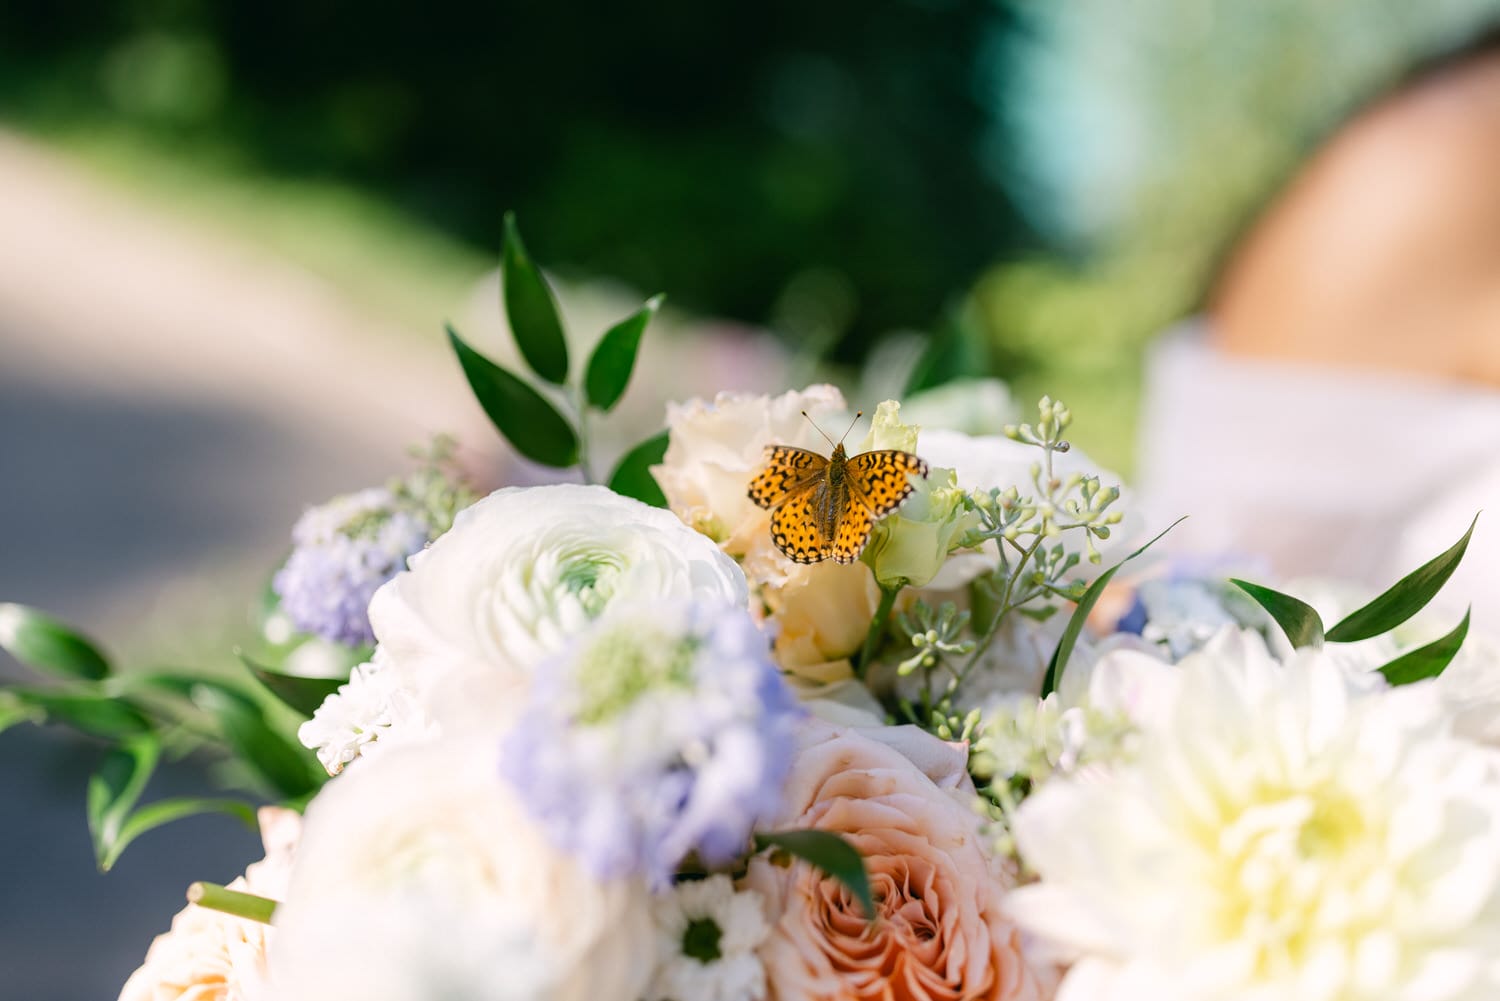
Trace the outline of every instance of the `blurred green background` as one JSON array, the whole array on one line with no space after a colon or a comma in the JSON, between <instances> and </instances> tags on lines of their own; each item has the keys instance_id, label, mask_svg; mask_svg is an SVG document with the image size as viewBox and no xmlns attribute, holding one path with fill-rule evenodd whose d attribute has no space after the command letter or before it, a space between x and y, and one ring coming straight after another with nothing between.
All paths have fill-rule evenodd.
<instances>
[{"instance_id":1,"label":"blurred green background","mask_svg":"<svg viewBox=\"0 0 1500 1001\"><path fill-rule=\"evenodd\" d=\"M1021 402L1047 391L1073 402L1079 440L1109 466L1130 471L1142 348L1153 333L1194 308L1222 248L1304 152L1344 115L1420 58L1460 41L1497 15L1493 0L1299 2L955 0L717 5L668 0L651 4L216 2L205 0L12 1L0 7L0 108L5 123L66 149L166 210L211 220L306 267L404 323L424 330L493 263L503 210L517 209L535 256L564 279L612 278L646 293L666 291L678 309L770 328L796 355L820 359L857 392L851 373L894 331L945 340L935 377L989 374L1006 379Z\"/></svg>"}]
</instances>

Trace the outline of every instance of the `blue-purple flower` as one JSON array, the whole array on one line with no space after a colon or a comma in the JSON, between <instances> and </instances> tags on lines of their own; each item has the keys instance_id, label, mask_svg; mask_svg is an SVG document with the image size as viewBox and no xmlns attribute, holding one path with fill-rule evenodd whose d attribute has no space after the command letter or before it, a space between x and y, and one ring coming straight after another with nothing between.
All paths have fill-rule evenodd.
<instances>
[{"instance_id":1,"label":"blue-purple flower","mask_svg":"<svg viewBox=\"0 0 1500 1001\"><path fill-rule=\"evenodd\" d=\"M366 609L376 589L405 567L407 558L424 547L434 530L425 514L405 507L391 489L372 488L339 497L306 511L293 528L294 551L272 581L283 611L298 630L353 647L374 642Z\"/></svg>"},{"instance_id":2,"label":"blue-purple flower","mask_svg":"<svg viewBox=\"0 0 1500 1001\"><path fill-rule=\"evenodd\" d=\"M530 703L504 742L501 771L559 847L578 856L599 877L641 874L660 887L690 855L708 867L728 863L747 849L754 822L777 806L790 762L792 725L801 711L770 658L768 640L744 610L733 606L655 604L619 607L592 626L567 655L537 672Z\"/></svg>"}]
</instances>

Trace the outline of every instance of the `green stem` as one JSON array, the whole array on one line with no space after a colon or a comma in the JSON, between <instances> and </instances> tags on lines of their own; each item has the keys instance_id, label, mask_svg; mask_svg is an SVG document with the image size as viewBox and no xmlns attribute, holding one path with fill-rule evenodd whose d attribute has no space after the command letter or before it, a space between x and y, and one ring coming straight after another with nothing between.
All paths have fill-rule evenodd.
<instances>
[{"instance_id":1,"label":"green stem","mask_svg":"<svg viewBox=\"0 0 1500 1001\"><path fill-rule=\"evenodd\" d=\"M1013 571L1008 575L1005 587L999 599L996 613L992 618L986 631L960 670L956 672L955 687L962 683L992 642L1000 624L1008 613L1035 596L1035 592L1029 594L1023 599L1012 604L1016 582L1020 577L1042 542L1042 537L1039 533L1034 541L1022 553Z\"/></svg>"},{"instance_id":2,"label":"green stem","mask_svg":"<svg viewBox=\"0 0 1500 1001\"><path fill-rule=\"evenodd\" d=\"M230 890L221 885L204 882L195 882L187 890L187 900L192 904L262 923L269 924L277 905L276 901L256 895Z\"/></svg>"},{"instance_id":3,"label":"green stem","mask_svg":"<svg viewBox=\"0 0 1500 1001\"><path fill-rule=\"evenodd\" d=\"M581 385L574 394L578 441L578 463L585 484L594 484L594 480L590 465L588 422L588 405L585 399Z\"/></svg>"},{"instance_id":4,"label":"green stem","mask_svg":"<svg viewBox=\"0 0 1500 1001\"><path fill-rule=\"evenodd\" d=\"M874 617L867 633L855 670L858 677L864 679L870 663L888 626L896 598L904 585L899 584L893 587L881 586L881 598Z\"/></svg>"}]
</instances>

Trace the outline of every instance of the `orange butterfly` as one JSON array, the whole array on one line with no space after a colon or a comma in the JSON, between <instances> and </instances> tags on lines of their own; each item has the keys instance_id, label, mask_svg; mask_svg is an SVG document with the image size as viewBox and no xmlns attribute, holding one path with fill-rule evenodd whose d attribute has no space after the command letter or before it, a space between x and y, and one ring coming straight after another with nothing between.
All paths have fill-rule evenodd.
<instances>
[{"instance_id":1,"label":"orange butterfly","mask_svg":"<svg viewBox=\"0 0 1500 1001\"><path fill-rule=\"evenodd\" d=\"M767 446L767 464L751 481L747 495L758 505L772 510L771 531L774 544L794 562L808 564L832 558L840 564L855 563L871 535L875 521L896 509L913 490L909 475L928 476L928 465L916 455L898 450L878 450L847 457L843 443L829 440L834 449L829 457L798 447L779 445Z\"/></svg>"}]
</instances>

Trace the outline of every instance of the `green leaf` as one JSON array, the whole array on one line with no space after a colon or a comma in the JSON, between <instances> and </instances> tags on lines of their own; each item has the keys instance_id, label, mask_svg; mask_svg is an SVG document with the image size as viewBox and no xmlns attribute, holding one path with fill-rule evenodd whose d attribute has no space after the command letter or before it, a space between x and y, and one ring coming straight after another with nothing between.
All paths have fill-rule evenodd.
<instances>
[{"instance_id":1,"label":"green leaf","mask_svg":"<svg viewBox=\"0 0 1500 1001\"><path fill-rule=\"evenodd\" d=\"M154 771L160 754L160 745L153 735L143 734L129 740L106 756L100 767L89 779L86 800L87 818L97 865L101 871L107 871L124 847L119 842L126 820Z\"/></svg>"},{"instance_id":2,"label":"green leaf","mask_svg":"<svg viewBox=\"0 0 1500 1001\"><path fill-rule=\"evenodd\" d=\"M757 850L780 849L807 862L844 884L860 903L867 917L874 919L876 912L863 859L855 847L840 835L820 830L793 830L754 835Z\"/></svg>"},{"instance_id":3,"label":"green leaf","mask_svg":"<svg viewBox=\"0 0 1500 1001\"><path fill-rule=\"evenodd\" d=\"M1458 653L1466 637L1470 622L1470 613L1466 610L1464 617L1455 629L1441 638L1399 656L1380 668L1380 672L1392 686L1403 685L1438 676L1444 671Z\"/></svg>"},{"instance_id":4,"label":"green leaf","mask_svg":"<svg viewBox=\"0 0 1500 1001\"><path fill-rule=\"evenodd\" d=\"M665 430L642 442L621 458L610 477L608 485L615 492L661 508L667 507L667 499L650 471L650 467L662 462L668 445L669 433Z\"/></svg>"},{"instance_id":5,"label":"green leaf","mask_svg":"<svg viewBox=\"0 0 1500 1001\"><path fill-rule=\"evenodd\" d=\"M120 827L116 838L99 861L100 871L108 871L123 853L124 849L137 838L151 830L176 820L207 813L223 813L239 818L251 831L257 828L256 810L251 804L230 798L188 797L174 797L152 802L133 812Z\"/></svg>"},{"instance_id":6,"label":"green leaf","mask_svg":"<svg viewBox=\"0 0 1500 1001\"><path fill-rule=\"evenodd\" d=\"M1090 613L1114 575L1127 562L1141 555L1184 520L1185 516L1175 521L1160 533L1095 579L1080 598L1049 661L1041 692L1042 699L1055 691L1068 661Z\"/></svg>"},{"instance_id":7,"label":"green leaf","mask_svg":"<svg viewBox=\"0 0 1500 1001\"><path fill-rule=\"evenodd\" d=\"M297 676L276 671L257 663L242 652L236 651L239 658L256 679L281 701L300 714L310 717L328 696L336 692L348 679Z\"/></svg>"},{"instance_id":8,"label":"green leaf","mask_svg":"<svg viewBox=\"0 0 1500 1001\"><path fill-rule=\"evenodd\" d=\"M505 229L502 256L504 308L514 337L524 359L537 375L554 384L561 385L566 381L568 373L567 345L554 297L545 279L528 256L512 213L507 213L504 222Z\"/></svg>"},{"instance_id":9,"label":"green leaf","mask_svg":"<svg viewBox=\"0 0 1500 1001\"><path fill-rule=\"evenodd\" d=\"M1323 622L1314 608L1299 599L1267 587L1231 577L1230 582L1247 594L1269 614L1282 630L1294 648L1300 648L1321 645L1325 638Z\"/></svg>"},{"instance_id":10,"label":"green leaf","mask_svg":"<svg viewBox=\"0 0 1500 1001\"><path fill-rule=\"evenodd\" d=\"M566 468L578 462L578 441L574 429L552 405L532 387L474 350L449 325L447 332L470 386L484 411L501 433L521 455L544 465Z\"/></svg>"},{"instance_id":11,"label":"green leaf","mask_svg":"<svg viewBox=\"0 0 1500 1001\"><path fill-rule=\"evenodd\" d=\"M18 724L26 722L39 724L45 722L45 713L9 692L0 689L0 733Z\"/></svg>"},{"instance_id":12,"label":"green leaf","mask_svg":"<svg viewBox=\"0 0 1500 1001\"><path fill-rule=\"evenodd\" d=\"M7 651L18 660L38 670L69 678L99 680L109 674L109 664L106 658L92 642L60 622L31 607L12 603L0 603L0 648Z\"/></svg>"},{"instance_id":13,"label":"green leaf","mask_svg":"<svg viewBox=\"0 0 1500 1001\"><path fill-rule=\"evenodd\" d=\"M1477 513L1467 531L1451 548L1406 576L1374 600L1352 613L1327 631L1326 639L1333 642L1354 642L1380 635L1404 623L1429 603L1447 581L1463 557L1478 518Z\"/></svg>"},{"instance_id":14,"label":"green leaf","mask_svg":"<svg viewBox=\"0 0 1500 1001\"><path fill-rule=\"evenodd\" d=\"M81 691L12 687L10 694L37 713L43 714L47 722L63 723L90 735L110 740L125 738L148 732L151 727L149 720L130 702L103 694Z\"/></svg>"},{"instance_id":15,"label":"green leaf","mask_svg":"<svg viewBox=\"0 0 1500 1001\"><path fill-rule=\"evenodd\" d=\"M256 703L219 686L205 685L194 691L193 702L217 719L226 741L239 759L246 763L265 784L284 798L290 799L310 793L321 784L321 770L314 772L310 753L292 744L283 736L271 728Z\"/></svg>"},{"instance_id":16,"label":"green leaf","mask_svg":"<svg viewBox=\"0 0 1500 1001\"><path fill-rule=\"evenodd\" d=\"M630 380L642 336L651 319L657 312L664 297L657 295L648 300L639 310L607 331L596 346L588 362L584 383L588 403L598 409L606 412L613 408L622 396Z\"/></svg>"}]
</instances>

